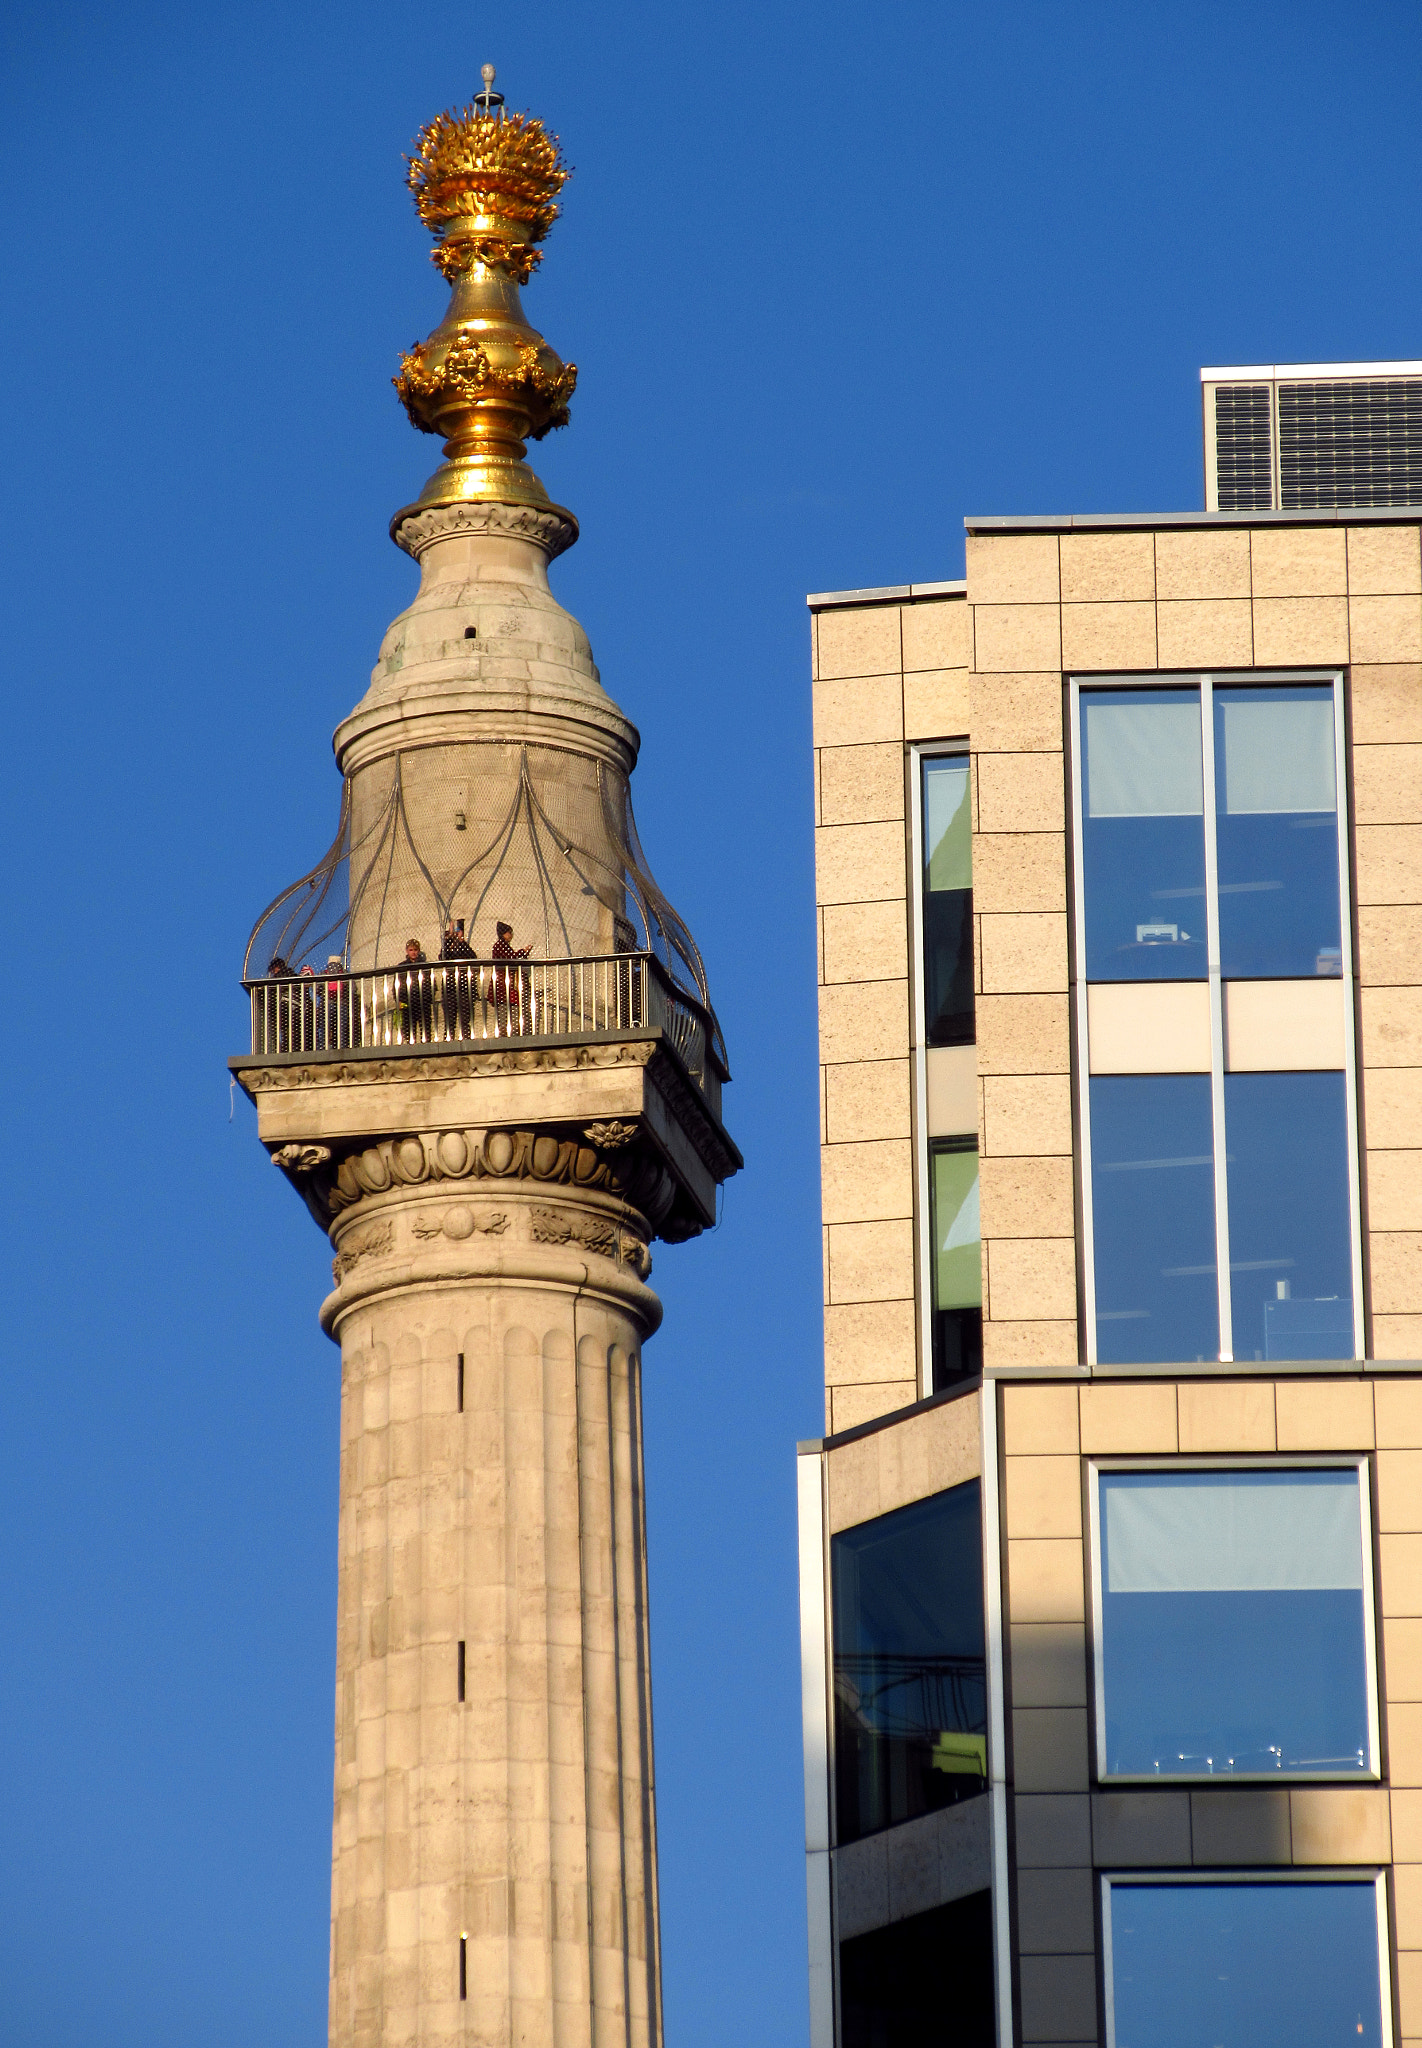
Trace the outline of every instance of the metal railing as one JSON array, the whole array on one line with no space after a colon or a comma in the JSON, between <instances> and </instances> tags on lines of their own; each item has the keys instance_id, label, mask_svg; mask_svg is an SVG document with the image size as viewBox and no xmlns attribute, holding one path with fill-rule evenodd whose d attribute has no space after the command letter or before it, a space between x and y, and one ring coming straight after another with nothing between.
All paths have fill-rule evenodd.
<instances>
[{"instance_id":1,"label":"metal railing","mask_svg":"<svg viewBox=\"0 0 1422 2048\"><path fill-rule=\"evenodd\" d=\"M253 1055L307 1054L372 1049L415 1051L485 1043L591 1036L641 1029L662 1029L697 1082L707 1088L708 1021L700 1007L674 986L652 954L633 954L552 960L426 962L360 973L334 969L245 983L250 995Z\"/></svg>"}]
</instances>

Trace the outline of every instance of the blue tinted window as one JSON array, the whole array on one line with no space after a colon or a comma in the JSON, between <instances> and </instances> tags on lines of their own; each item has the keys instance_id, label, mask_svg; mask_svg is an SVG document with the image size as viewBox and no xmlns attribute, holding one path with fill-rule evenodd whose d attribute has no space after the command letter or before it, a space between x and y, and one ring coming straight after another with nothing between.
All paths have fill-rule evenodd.
<instances>
[{"instance_id":1,"label":"blue tinted window","mask_svg":"<svg viewBox=\"0 0 1422 2048\"><path fill-rule=\"evenodd\" d=\"M1226 977L1339 975L1341 971L1337 804L1333 691L1328 684L1218 689L1214 693L1221 972Z\"/></svg>"},{"instance_id":2,"label":"blue tinted window","mask_svg":"<svg viewBox=\"0 0 1422 2048\"><path fill-rule=\"evenodd\" d=\"M1099 1474L1103 1774L1142 1776L1367 1773L1371 1767L1360 1485L1354 1469L1309 1471L1103 1472Z\"/></svg>"},{"instance_id":3,"label":"blue tinted window","mask_svg":"<svg viewBox=\"0 0 1422 2048\"><path fill-rule=\"evenodd\" d=\"M1344 2048L1384 2048L1376 1887L1371 1881L1140 1884L1116 1881L1108 1887L1112 2022L1108 2048Z\"/></svg>"},{"instance_id":4,"label":"blue tinted window","mask_svg":"<svg viewBox=\"0 0 1422 2048\"><path fill-rule=\"evenodd\" d=\"M1202 752L1199 694L1197 690L1082 691L1081 722L1084 893L1088 979L1110 981L1195 978L1206 975L1206 931Z\"/></svg>"},{"instance_id":5,"label":"blue tinted window","mask_svg":"<svg viewBox=\"0 0 1422 2048\"><path fill-rule=\"evenodd\" d=\"M1089 1083L1095 1259L1097 1357L1104 1362L1213 1360L1219 1353L1210 1077L1201 1075L1094 1076Z\"/></svg>"},{"instance_id":6,"label":"blue tinted window","mask_svg":"<svg viewBox=\"0 0 1422 2048\"><path fill-rule=\"evenodd\" d=\"M1235 1359L1351 1358L1355 1355L1345 1077L1341 1072L1227 1074L1224 1081L1233 1335Z\"/></svg>"},{"instance_id":7,"label":"blue tinted window","mask_svg":"<svg viewBox=\"0 0 1422 2048\"><path fill-rule=\"evenodd\" d=\"M984 1791L986 1779L986 1693L979 1485L975 1480L838 1534L831 1542L835 1724L836 1834L842 1843Z\"/></svg>"}]
</instances>

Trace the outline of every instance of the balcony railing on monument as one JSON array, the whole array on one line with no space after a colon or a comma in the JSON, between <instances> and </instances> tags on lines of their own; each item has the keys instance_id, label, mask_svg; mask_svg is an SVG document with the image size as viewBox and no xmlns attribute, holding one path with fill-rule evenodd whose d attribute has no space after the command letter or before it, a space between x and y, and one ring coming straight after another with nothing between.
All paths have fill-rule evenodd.
<instances>
[{"instance_id":1,"label":"balcony railing on monument","mask_svg":"<svg viewBox=\"0 0 1422 2048\"><path fill-rule=\"evenodd\" d=\"M719 1060L714 1051L706 1012L671 981L655 957L646 953L543 960L428 962L358 973L336 968L244 983L251 997L252 1053L263 1057L377 1050L398 1053L597 1037L640 1030L663 1031L702 1090L719 1094Z\"/></svg>"}]
</instances>

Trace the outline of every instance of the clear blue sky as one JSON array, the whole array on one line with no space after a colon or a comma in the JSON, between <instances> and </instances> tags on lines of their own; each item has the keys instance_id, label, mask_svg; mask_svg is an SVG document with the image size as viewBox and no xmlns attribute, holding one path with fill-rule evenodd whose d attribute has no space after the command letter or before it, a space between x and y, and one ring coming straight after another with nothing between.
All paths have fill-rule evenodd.
<instances>
[{"instance_id":1,"label":"clear blue sky","mask_svg":"<svg viewBox=\"0 0 1422 2048\"><path fill-rule=\"evenodd\" d=\"M401 154L424 119L474 89L480 62L562 135L577 172L527 308L581 375L571 430L542 444L537 466L585 536L553 577L645 743L635 796L652 864L702 942L736 1070L726 1116L748 1159L714 1238L657 1254L667 1324L647 1355L649 1499L668 2034L674 2048L782 2048L806 2028L792 1447L821 1429L807 591L959 575L964 512L1185 509L1201 503L1200 363L1422 355L1418 201L1422 17L1412 5L996 4L446 7L278 4L68 6L9 0L0 34L5 689L8 1183L0 1483L0 2041L7 2048L292 2048L325 2040L337 1448L337 1356L315 1325L330 1253L230 1102L223 1059L243 1043L239 965L251 918L330 842L339 794L329 746L416 574L384 532L437 457L408 427L388 383L400 350L435 324L446 296L402 183Z\"/></svg>"}]
</instances>

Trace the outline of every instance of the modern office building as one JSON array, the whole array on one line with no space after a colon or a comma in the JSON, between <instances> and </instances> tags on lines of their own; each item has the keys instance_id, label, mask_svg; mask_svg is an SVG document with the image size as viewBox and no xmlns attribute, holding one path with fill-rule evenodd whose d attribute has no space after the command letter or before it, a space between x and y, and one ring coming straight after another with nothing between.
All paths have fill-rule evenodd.
<instances>
[{"instance_id":1,"label":"modern office building","mask_svg":"<svg viewBox=\"0 0 1422 2048\"><path fill-rule=\"evenodd\" d=\"M1422 2042L1422 511L1288 502L1175 515L968 520L965 581L812 596L827 1434L799 1455L812 2048L916 2045ZM1259 379L1282 421L1289 378L1305 373L1207 372L1215 421L1231 378Z\"/></svg>"},{"instance_id":2,"label":"modern office building","mask_svg":"<svg viewBox=\"0 0 1422 2048\"><path fill-rule=\"evenodd\" d=\"M658 2048L662 2038L641 1420L641 1348L660 1323L650 1244L686 1240L714 1222L717 1185L740 1164L719 1117L726 1058L695 941L654 882L635 830L630 791L639 735L602 687L584 629L554 599L547 568L579 532L524 460L527 441L566 421L575 376L530 324L520 301L568 173L555 137L504 106L486 66L484 93L421 131L407 180L452 294L446 318L404 358L396 385L413 424L444 439L445 460L390 530L419 568L419 589L386 634L368 690L334 734L342 794L336 843L259 921L247 951L252 1047L231 1065L257 1107L259 1136L336 1254L321 1324L340 1347L342 1386L329 2038L333 2048L553 2043Z\"/></svg>"}]
</instances>

